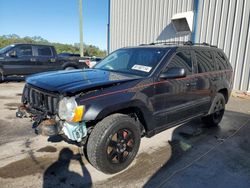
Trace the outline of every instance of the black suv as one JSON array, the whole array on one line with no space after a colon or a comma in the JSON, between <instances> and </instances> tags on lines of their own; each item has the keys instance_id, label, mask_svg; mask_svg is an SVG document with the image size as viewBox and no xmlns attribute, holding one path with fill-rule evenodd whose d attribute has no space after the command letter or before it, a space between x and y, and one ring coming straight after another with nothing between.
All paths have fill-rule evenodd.
<instances>
[{"instance_id":1,"label":"black suv","mask_svg":"<svg viewBox=\"0 0 250 188\"><path fill-rule=\"evenodd\" d=\"M20 43L18 44L13 44L0 49L0 81L7 80L12 77L17 77L24 76L36 73L44 72L48 71L63 70L63 69L67 70L81 68L89 68L85 62L79 62L79 57L66 57L58 56L54 47L55 46L46 45L30 44Z\"/></svg>"},{"instance_id":2,"label":"black suv","mask_svg":"<svg viewBox=\"0 0 250 188\"><path fill-rule=\"evenodd\" d=\"M181 45L159 45L153 44L119 49L108 56L92 69L68 71L41 74L27 79L22 98L22 105L17 113L17 117L31 117L34 121L33 126L37 132L47 136L60 135L69 140L86 146L87 157L93 166L106 173L116 173L126 168L136 156L142 136L150 137L164 130L197 117L201 117L207 125L213 126L218 125L221 120L232 89L232 67L223 51L213 46L185 43Z\"/></svg>"}]
</instances>

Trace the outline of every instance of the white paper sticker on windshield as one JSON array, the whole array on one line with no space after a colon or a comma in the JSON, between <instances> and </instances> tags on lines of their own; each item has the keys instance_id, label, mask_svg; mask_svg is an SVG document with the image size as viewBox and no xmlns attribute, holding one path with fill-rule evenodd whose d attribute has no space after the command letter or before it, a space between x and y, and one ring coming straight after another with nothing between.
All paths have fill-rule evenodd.
<instances>
[{"instance_id":1,"label":"white paper sticker on windshield","mask_svg":"<svg viewBox=\"0 0 250 188\"><path fill-rule=\"evenodd\" d=\"M135 64L132 68L133 70L137 70L145 72L151 72L149 71L153 68L152 67L141 65Z\"/></svg>"}]
</instances>

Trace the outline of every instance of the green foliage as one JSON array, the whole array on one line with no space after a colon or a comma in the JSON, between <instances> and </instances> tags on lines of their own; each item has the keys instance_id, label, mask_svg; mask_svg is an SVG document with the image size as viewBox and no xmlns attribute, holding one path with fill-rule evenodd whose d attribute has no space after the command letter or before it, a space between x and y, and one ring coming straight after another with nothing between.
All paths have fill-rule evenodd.
<instances>
[{"instance_id":1,"label":"green foliage","mask_svg":"<svg viewBox=\"0 0 250 188\"><path fill-rule=\"evenodd\" d=\"M107 54L106 53L105 51L100 51L99 48L95 47L97 46L90 45L86 48L85 55L88 56L92 56L103 57Z\"/></svg>"},{"instance_id":2,"label":"green foliage","mask_svg":"<svg viewBox=\"0 0 250 188\"><path fill-rule=\"evenodd\" d=\"M11 44L18 43L23 43L42 44L53 45L58 53L66 52L73 53L79 53L79 44L74 44L74 45L58 43L52 43L45 39L39 36L29 37L24 37L22 38L15 34L10 34L12 35L6 35L0 36L0 48L4 47ZM103 57L106 55L106 51L101 50L97 47L92 45L88 45L84 44L84 56L92 56Z\"/></svg>"}]
</instances>

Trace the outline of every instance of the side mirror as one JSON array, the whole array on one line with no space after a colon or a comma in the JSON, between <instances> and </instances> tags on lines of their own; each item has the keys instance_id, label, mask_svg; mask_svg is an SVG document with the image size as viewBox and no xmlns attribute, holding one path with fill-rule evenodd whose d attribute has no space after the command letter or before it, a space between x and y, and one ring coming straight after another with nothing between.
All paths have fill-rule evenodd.
<instances>
[{"instance_id":1,"label":"side mirror","mask_svg":"<svg viewBox=\"0 0 250 188\"><path fill-rule=\"evenodd\" d=\"M171 67L170 69L169 67L167 71L160 74L160 79L169 79L178 78L182 78L186 76L186 72L184 68L175 67Z\"/></svg>"},{"instance_id":2,"label":"side mirror","mask_svg":"<svg viewBox=\"0 0 250 188\"><path fill-rule=\"evenodd\" d=\"M11 51L7 54L11 57L17 57L16 52L14 49L13 51Z\"/></svg>"}]
</instances>

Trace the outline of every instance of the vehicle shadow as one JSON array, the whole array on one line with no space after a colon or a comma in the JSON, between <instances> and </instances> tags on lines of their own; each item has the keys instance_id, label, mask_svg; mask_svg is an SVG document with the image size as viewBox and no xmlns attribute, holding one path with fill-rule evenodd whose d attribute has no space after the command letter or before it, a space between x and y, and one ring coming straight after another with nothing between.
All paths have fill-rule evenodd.
<instances>
[{"instance_id":1,"label":"vehicle shadow","mask_svg":"<svg viewBox=\"0 0 250 188\"><path fill-rule=\"evenodd\" d=\"M0 78L0 83L4 83L15 82L25 82L25 77L7 77L9 78L5 78L3 82Z\"/></svg>"},{"instance_id":2,"label":"vehicle shadow","mask_svg":"<svg viewBox=\"0 0 250 188\"><path fill-rule=\"evenodd\" d=\"M152 187L226 187L245 187L249 186L250 180L249 181L250 163L250 143L249 138L250 124L250 115L231 111L226 111L223 120L218 127L207 127L198 119L186 124L180 126L174 130L171 141L169 141L172 151L171 156L161 168L151 176L151 177L144 185L145 188Z\"/></svg>"},{"instance_id":3,"label":"vehicle shadow","mask_svg":"<svg viewBox=\"0 0 250 188\"><path fill-rule=\"evenodd\" d=\"M91 187L92 185L92 179L89 172L88 171L83 162L80 154L74 155L72 151L68 148L65 148L60 151L59 155L58 160L49 166L44 173L43 178L43 188L64 187ZM82 172L83 176L75 172L71 171L70 172L69 166L71 162L72 161L74 160L78 161L81 167Z\"/></svg>"}]
</instances>

